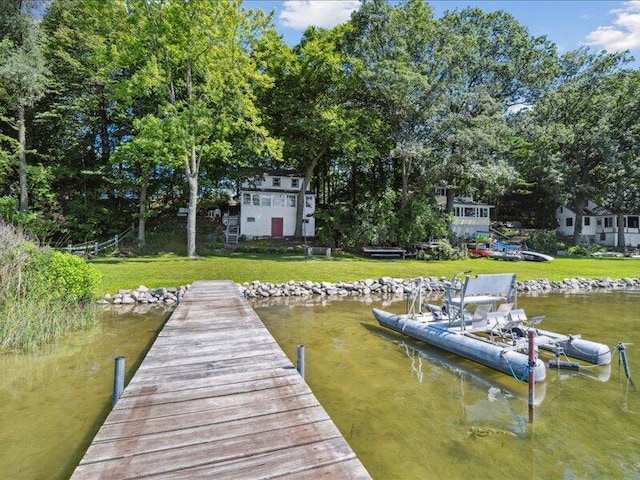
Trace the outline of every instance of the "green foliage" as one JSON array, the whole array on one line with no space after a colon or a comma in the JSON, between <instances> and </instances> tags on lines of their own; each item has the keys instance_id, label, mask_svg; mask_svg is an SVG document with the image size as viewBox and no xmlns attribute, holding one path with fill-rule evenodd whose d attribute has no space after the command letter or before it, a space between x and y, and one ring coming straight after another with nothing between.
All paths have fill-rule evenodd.
<instances>
[{"instance_id":1,"label":"green foliage","mask_svg":"<svg viewBox=\"0 0 640 480\"><path fill-rule=\"evenodd\" d=\"M59 227L54 221L44 219L42 211L35 212L33 211L19 211L17 198L6 196L0 198L0 218L26 232L42 240L49 238Z\"/></svg>"},{"instance_id":2,"label":"green foliage","mask_svg":"<svg viewBox=\"0 0 640 480\"><path fill-rule=\"evenodd\" d=\"M546 37L534 37L508 13L470 8L451 11L437 18L427 0L365 0L349 22L331 29L309 28L297 46L287 46L274 29L271 17L235 1L198 0L124 1L51 0L40 23L14 8L34 2L0 2L0 122L0 195L16 196L23 183L30 188L31 208L43 217L12 216L9 205L0 200L2 215L44 239L53 219L59 225L55 244L74 243L121 231L133 218L139 218L140 246L144 245L145 220L190 203L192 213L203 198L237 189L238 182L258 171L274 167L297 168L317 195L317 229L321 244L357 250L364 245L406 245L451 235L443 228L448 219L431 203L434 187L446 187L449 194L467 194L498 207L495 211L547 229L554 226L553 210L570 196L575 206L590 196L611 211L633 210L639 205L638 186L638 72L621 72L625 55L594 54L584 49L559 57ZM182 252L185 236L189 255L195 255L195 237L207 234L191 214L186 228L155 250ZM26 146L16 140L18 104L26 105ZM302 219L304 201L298 201L298 219Z\"/></svg>"},{"instance_id":3,"label":"green foliage","mask_svg":"<svg viewBox=\"0 0 640 480\"><path fill-rule=\"evenodd\" d=\"M76 256L62 252L49 250L41 253L37 258L36 269L44 285L50 289L50 294L59 296L75 302L92 299L100 278L99 274L93 265Z\"/></svg>"},{"instance_id":4,"label":"green foliage","mask_svg":"<svg viewBox=\"0 0 640 480\"><path fill-rule=\"evenodd\" d=\"M571 256L586 257L590 256L594 253L602 252L606 251L606 248L595 243L584 243L572 246L567 249L567 255Z\"/></svg>"},{"instance_id":5,"label":"green foliage","mask_svg":"<svg viewBox=\"0 0 640 480\"><path fill-rule=\"evenodd\" d=\"M52 341L64 332L89 326L96 322L94 309L83 305L77 301L91 298L99 275L94 267L77 258L51 251L44 252L11 226L0 222L0 319L0 350L33 350L44 343Z\"/></svg>"},{"instance_id":6,"label":"green foliage","mask_svg":"<svg viewBox=\"0 0 640 480\"><path fill-rule=\"evenodd\" d=\"M447 227L447 223L449 216L443 214L439 206L436 205L432 197L426 196L419 196L409 200L405 208L401 209L398 213L398 241L403 245L408 246L434 238L446 238L451 234Z\"/></svg>"},{"instance_id":7,"label":"green foliage","mask_svg":"<svg viewBox=\"0 0 640 480\"><path fill-rule=\"evenodd\" d=\"M382 196L369 196L362 202L357 205L340 204L315 213L320 226L317 233L319 244L343 248L353 251L358 251L365 246L378 246L399 245L408 246L435 238L447 237L449 233L446 223L448 216L442 214L441 210L429 196L418 196L409 200L405 207L398 209L399 193L389 189Z\"/></svg>"},{"instance_id":8,"label":"green foliage","mask_svg":"<svg viewBox=\"0 0 640 480\"><path fill-rule=\"evenodd\" d=\"M553 229L548 231L536 232L530 235L529 239L531 243L533 250L540 252L554 254L558 251L566 250L567 246Z\"/></svg>"},{"instance_id":9,"label":"green foliage","mask_svg":"<svg viewBox=\"0 0 640 480\"><path fill-rule=\"evenodd\" d=\"M466 249L453 247L447 240L441 239L436 243L438 244L428 250L420 250L416 256L417 260L433 261L436 260L462 260L468 258L468 254Z\"/></svg>"}]
</instances>

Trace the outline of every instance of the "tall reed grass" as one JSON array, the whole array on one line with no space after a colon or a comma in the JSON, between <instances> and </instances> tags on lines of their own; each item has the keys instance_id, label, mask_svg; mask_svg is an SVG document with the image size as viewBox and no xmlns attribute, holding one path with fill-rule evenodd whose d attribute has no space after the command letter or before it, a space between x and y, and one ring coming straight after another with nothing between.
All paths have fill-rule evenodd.
<instances>
[{"instance_id":1,"label":"tall reed grass","mask_svg":"<svg viewBox=\"0 0 640 480\"><path fill-rule=\"evenodd\" d=\"M72 296L66 295L53 287L47 276L47 272L37 269L42 263L42 251L38 249L37 245L10 225L0 222L0 351L34 351L41 345L51 342L66 332L89 327L97 323L97 314L95 307Z\"/></svg>"}]
</instances>

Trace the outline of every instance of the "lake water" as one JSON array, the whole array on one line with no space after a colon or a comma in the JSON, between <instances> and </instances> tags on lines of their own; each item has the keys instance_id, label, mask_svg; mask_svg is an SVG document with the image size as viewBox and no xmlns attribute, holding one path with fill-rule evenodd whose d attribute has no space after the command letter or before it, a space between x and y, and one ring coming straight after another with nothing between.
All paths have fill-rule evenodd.
<instances>
[{"instance_id":1,"label":"lake water","mask_svg":"<svg viewBox=\"0 0 640 480\"><path fill-rule=\"evenodd\" d=\"M506 478L561 479L640 478L640 394L629 385L619 367L616 353L610 367L593 367L577 372L548 370L546 382L537 385L535 419L533 425L528 423L528 384L379 327L371 314L371 308L381 304L345 300L324 305L311 301L294 306L272 302L268 308L256 306L256 311L287 354L295 363L297 344L304 344L306 352L306 381L371 474L375 479ZM627 348L631 374L640 380L640 292L609 292L603 293L520 297L519 306L525 308L529 316L547 315L540 328L568 333L582 333L583 337L615 347L619 341L634 343ZM399 313L404 312L404 301L388 302L381 308Z\"/></svg>"},{"instance_id":2,"label":"lake water","mask_svg":"<svg viewBox=\"0 0 640 480\"><path fill-rule=\"evenodd\" d=\"M126 382L132 376L168 315L162 312L139 314L116 314L112 312L103 314L100 327L88 332L80 332L67 336L56 345L48 348L37 356L14 354L0 355L0 479L64 479L70 476L111 408L114 360L118 356L126 356Z\"/></svg>"},{"instance_id":3,"label":"lake water","mask_svg":"<svg viewBox=\"0 0 640 480\"><path fill-rule=\"evenodd\" d=\"M617 353L610 368L596 367L579 372L549 371L545 383L537 386L538 405L534 425L528 423L527 385L494 371L377 327L370 308L377 307L400 313L404 310L404 301L316 300L312 301L255 303L255 309L294 363L297 344L306 344L306 381L375 479L504 478L559 479L640 478L640 393L633 390L619 370ZM143 315L106 313L99 330L71 335L38 356L0 355L0 479L61 479L69 477L110 409L114 357L126 356L128 380L168 315L161 313ZM620 341L635 343L627 348L631 371L640 384L640 291L523 297L518 300L529 316L546 315L542 328L573 333L614 346Z\"/></svg>"}]
</instances>

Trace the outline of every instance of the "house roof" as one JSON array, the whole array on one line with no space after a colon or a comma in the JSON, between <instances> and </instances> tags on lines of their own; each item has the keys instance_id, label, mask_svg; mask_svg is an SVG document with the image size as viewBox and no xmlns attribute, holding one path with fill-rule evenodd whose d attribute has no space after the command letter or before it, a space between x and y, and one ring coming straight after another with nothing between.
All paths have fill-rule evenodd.
<instances>
[{"instance_id":1,"label":"house roof","mask_svg":"<svg viewBox=\"0 0 640 480\"><path fill-rule=\"evenodd\" d=\"M583 216L594 216L613 215L613 213L605 208L596 205L594 209L585 208L583 212ZM575 215L575 210L569 205L563 205L563 207Z\"/></svg>"},{"instance_id":2,"label":"house roof","mask_svg":"<svg viewBox=\"0 0 640 480\"><path fill-rule=\"evenodd\" d=\"M304 175L295 170L291 169L270 169L272 170L267 170L266 169L265 174L270 176L291 177L299 177L303 179Z\"/></svg>"},{"instance_id":3,"label":"house roof","mask_svg":"<svg viewBox=\"0 0 640 480\"><path fill-rule=\"evenodd\" d=\"M481 206L493 208L493 205L491 205L479 202L476 202L470 199L461 197L455 197L454 200L454 205L471 206Z\"/></svg>"},{"instance_id":4,"label":"house roof","mask_svg":"<svg viewBox=\"0 0 640 480\"><path fill-rule=\"evenodd\" d=\"M255 188L242 188L238 191L241 193L268 193L283 194L292 195L292 194L297 196L300 190L298 189L283 189ZM316 195L312 191L308 191L304 194L307 196L311 196L315 197Z\"/></svg>"}]
</instances>

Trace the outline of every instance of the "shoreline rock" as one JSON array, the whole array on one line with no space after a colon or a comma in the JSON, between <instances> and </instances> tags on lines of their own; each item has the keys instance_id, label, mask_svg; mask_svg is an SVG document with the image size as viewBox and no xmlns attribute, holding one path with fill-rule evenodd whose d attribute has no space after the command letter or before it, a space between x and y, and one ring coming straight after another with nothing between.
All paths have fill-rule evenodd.
<instances>
[{"instance_id":1,"label":"shoreline rock","mask_svg":"<svg viewBox=\"0 0 640 480\"><path fill-rule=\"evenodd\" d=\"M291 281L283 283L277 283L256 281L237 284L240 294L249 299L261 299L287 297L331 297L336 298L352 296L360 297L403 296L411 291L412 279L406 279L387 277L381 277L377 279L368 279L344 282L333 282ZM551 281L544 278L517 282L518 293L553 293L636 288L640 288L640 278L630 278L612 279L607 277L591 279L577 277L556 281ZM151 289L142 285L133 290L121 290L114 294L106 294L95 303L106 306L155 305L169 307L179 303L179 299L188 294L189 285ZM424 293L438 294L444 292L446 287L450 286L451 281L443 277L424 277Z\"/></svg>"},{"instance_id":2,"label":"shoreline rock","mask_svg":"<svg viewBox=\"0 0 640 480\"><path fill-rule=\"evenodd\" d=\"M274 298L281 297L332 296L404 295L410 292L412 280L387 277L381 277L377 279L367 279L349 282L313 282L309 281L277 283L255 281L242 283L238 285L240 292L248 299ZM635 288L640 286L640 278L627 278L617 279L605 278L589 279L577 278L567 278L561 281L552 281L545 279L528 280L523 282L517 281L518 292L528 293L541 292L550 293L571 291L573 292L612 289ZM446 287L451 286L451 280L444 278L424 277L424 289L425 293L433 293L444 292Z\"/></svg>"},{"instance_id":3,"label":"shoreline rock","mask_svg":"<svg viewBox=\"0 0 640 480\"><path fill-rule=\"evenodd\" d=\"M179 303L180 299L187 294L190 285L175 287L164 287L153 289L148 288L141 284L137 289L123 289L114 294L107 293L100 299L95 302L99 305L112 306L124 305L124 306L140 304L147 305L171 306Z\"/></svg>"}]
</instances>

